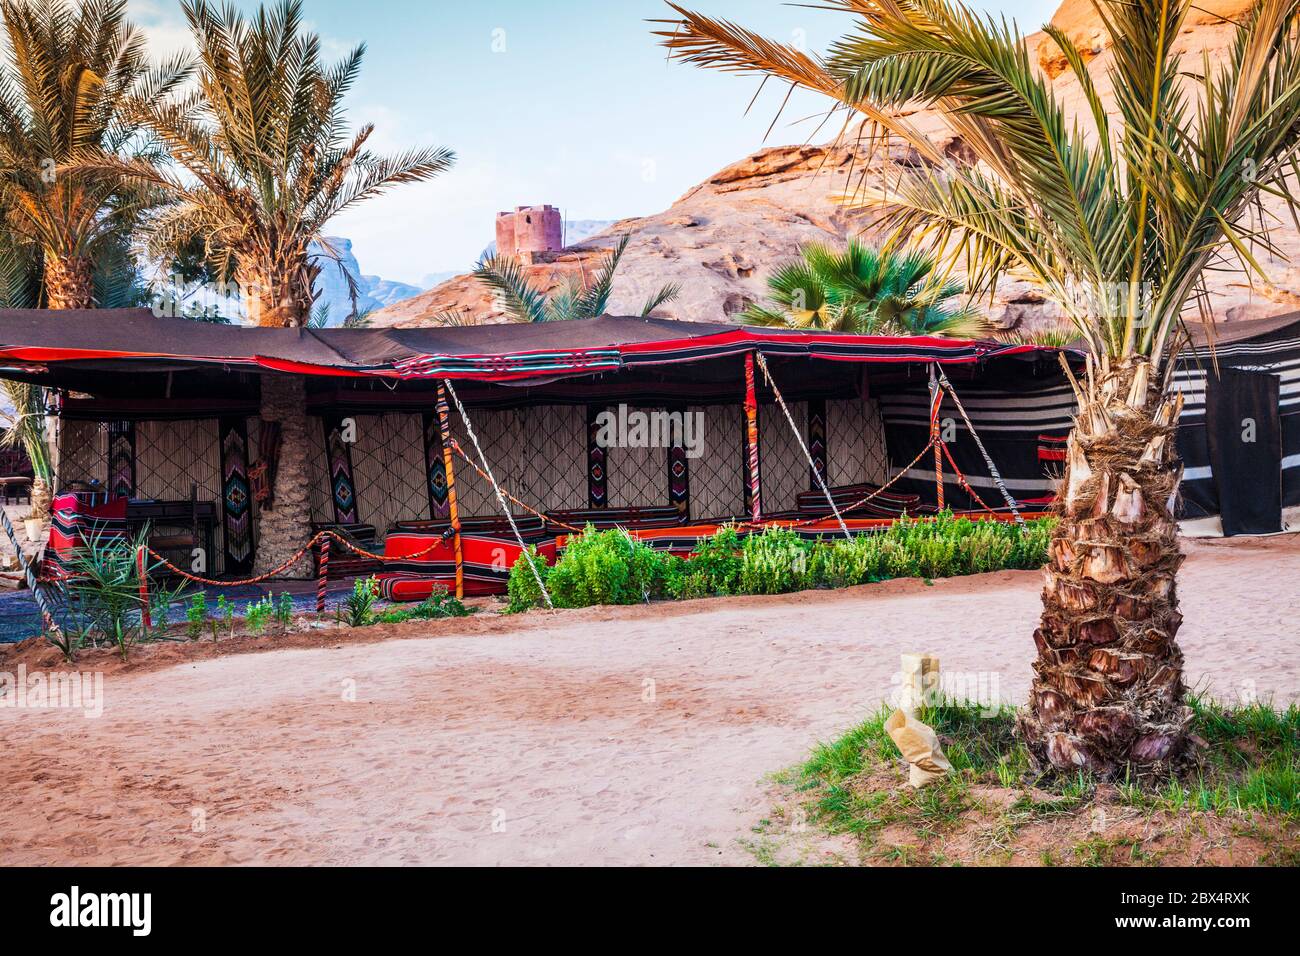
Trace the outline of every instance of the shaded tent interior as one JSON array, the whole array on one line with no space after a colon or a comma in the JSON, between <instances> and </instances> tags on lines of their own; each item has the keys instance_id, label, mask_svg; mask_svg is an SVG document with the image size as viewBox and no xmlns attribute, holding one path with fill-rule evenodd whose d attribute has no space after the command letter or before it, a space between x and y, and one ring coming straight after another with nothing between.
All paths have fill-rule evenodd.
<instances>
[{"instance_id":1,"label":"shaded tent interior","mask_svg":"<svg viewBox=\"0 0 1300 956\"><path fill-rule=\"evenodd\" d=\"M1184 533L1202 535L1275 533L1300 524L1300 311L1269 318L1226 323L1209 328L1196 323L1188 324L1192 342L1179 357L1173 384L1185 394L1185 404L1178 436L1178 449L1185 469L1179 510Z\"/></svg>"},{"instance_id":2,"label":"shaded tent interior","mask_svg":"<svg viewBox=\"0 0 1300 956\"><path fill-rule=\"evenodd\" d=\"M1050 498L1059 464L1041 436L1061 437L1069 427L1069 393L1054 349L932 339L892 339L607 316L582 322L413 330L291 330L224 327L156 317L146 310L76 313L0 312L0 374L56 387L62 395L56 467L61 487L89 481L136 500L178 501L195 494L224 513L212 572L232 574L230 483L259 454L259 385L266 374L306 376L311 452L310 498L312 522L371 525L381 537L398 522L446 519L446 479L434 407L438 380L452 380L501 486L539 511L674 508L682 523L713 522L749 514L745 402L745 354L761 350L794 421L793 430L760 373L757 384L762 508L765 516L790 515L817 485L801 439L831 486L882 485L929 443L928 376L931 362L942 364L1017 499ZM703 430L698 457L672 445L597 448L592 426L597 413L619 407L693 413ZM941 413L952 427L950 449L976 494L995 507L1002 502L956 408L947 399ZM490 484L468 467L456 467L455 481L462 516L500 516ZM927 459L894 484L934 505L934 463ZM945 503L960 510L981 508L945 464ZM451 430L459 444L469 450L466 425L453 408ZM259 513L252 509L252 537L256 542Z\"/></svg>"}]
</instances>

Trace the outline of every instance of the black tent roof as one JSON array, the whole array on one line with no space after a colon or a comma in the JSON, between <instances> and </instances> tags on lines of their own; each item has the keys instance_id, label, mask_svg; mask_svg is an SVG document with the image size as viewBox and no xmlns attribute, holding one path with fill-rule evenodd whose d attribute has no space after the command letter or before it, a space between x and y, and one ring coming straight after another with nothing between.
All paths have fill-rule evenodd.
<instances>
[{"instance_id":1,"label":"black tent roof","mask_svg":"<svg viewBox=\"0 0 1300 956\"><path fill-rule=\"evenodd\" d=\"M58 365L107 371L154 370L211 364L324 376L379 376L402 379L443 377L505 382L616 370L621 368L698 361L756 350L772 356L805 357L854 362L933 362L961 364L998 356L1054 351L1033 346L924 337L887 337L616 316L566 322L401 329L281 329L222 325L156 316L148 309L125 310L0 310L0 362L14 371L41 371L55 378Z\"/></svg>"}]
</instances>

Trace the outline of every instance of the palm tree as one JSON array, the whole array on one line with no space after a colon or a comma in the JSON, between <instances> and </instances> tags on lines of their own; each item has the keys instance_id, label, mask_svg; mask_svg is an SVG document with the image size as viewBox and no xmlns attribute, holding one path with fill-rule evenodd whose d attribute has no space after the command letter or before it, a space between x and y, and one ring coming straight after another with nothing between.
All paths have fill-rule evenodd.
<instances>
[{"instance_id":1,"label":"palm tree","mask_svg":"<svg viewBox=\"0 0 1300 956\"><path fill-rule=\"evenodd\" d=\"M594 318L606 313L612 291L613 279L631 238L624 235L615 248L603 259L591 281L568 278L558 290L549 294L535 286L529 279L521 263L516 258L495 254L486 256L477 264L473 275L493 290L499 307L515 322L544 322ZM641 315L648 316L659 307L677 298L680 293L680 285L669 284L662 287L643 304Z\"/></svg>"},{"instance_id":2,"label":"palm tree","mask_svg":"<svg viewBox=\"0 0 1300 956\"><path fill-rule=\"evenodd\" d=\"M336 65L322 63L319 37L303 29L301 0L286 0L270 9L261 6L249 20L232 7L217 9L204 0L187 0L182 5L198 50L197 90L179 99L137 101L135 116L156 134L182 172L105 156L88 164L131 176L168 194L174 201L146 224L146 253L155 261L168 261L200 236L215 274L238 283L251 322L264 326L305 328L311 320L315 278L330 259L352 281L324 234L331 218L398 184L428 180L453 166L455 155L446 148L423 148L392 156L378 156L365 148L374 128L368 123L349 135L342 103L359 72L365 48L359 45ZM261 512L258 568L267 571L296 553L309 534L305 381L299 376L269 374L262 377L262 419L280 425L280 457L273 490L274 506Z\"/></svg>"},{"instance_id":3,"label":"palm tree","mask_svg":"<svg viewBox=\"0 0 1300 956\"><path fill-rule=\"evenodd\" d=\"M1182 472L1173 443L1183 399L1171 389L1173 358L1189 308L1210 318L1204 273L1234 256L1249 272L1259 272L1251 246L1269 248L1263 199L1295 206L1287 179L1300 147L1300 48L1296 0L1262 0L1236 27L1236 41L1220 61L1200 60L1186 71L1174 48L1191 0L1097 0L1095 6L1113 51L1106 80L1114 92L1113 114L1102 100L1080 53L1061 30L1046 28L1083 88L1084 115L1068 117L1048 81L1035 70L1017 29L943 0L833 0L857 20L824 60L682 9L661 35L675 56L706 67L769 76L824 93L850 118L861 117L868 140L903 139L916 149L923 163L891 172L887 191L859 187L852 202L873 208L891 237L906 235L966 257L970 287L977 293L1011 271L1031 280L1062 307L1090 349L1085 373L1073 381L1078 401L1050 552L1031 696L1019 726L1039 765L1108 775L1168 769L1190 750L1175 578L1181 559L1172 507ZM932 107L978 159L973 164L955 164L900 113L918 107Z\"/></svg>"},{"instance_id":4,"label":"palm tree","mask_svg":"<svg viewBox=\"0 0 1300 956\"><path fill-rule=\"evenodd\" d=\"M131 156L144 164L156 160L156 152L126 113L131 100L166 95L185 79L189 68L183 56L151 68L143 35L125 20L125 0L89 0L76 6L63 0L0 1L5 33L5 57L0 74L0 306L75 309L137 304L143 293L129 248L130 232L158 196L112 173L76 169L70 165L85 148ZM32 495L32 513L39 518L47 514L52 476L44 426L45 394L41 388L6 382L5 388L19 418L5 439L23 442L35 472Z\"/></svg>"},{"instance_id":5,"label":"palm tree","mask_svg":"<svg viewBox=\"0 0 1300 956\"><path fill-rule=\"evenodd\" d=\"M18 271L37 271L44 302L50 309L95 308L97 266L122 266L125 238L157 195L103 170L81 170L69 165L86 149L131 155L143 164L155 160L157 154L126 113L129 102L167 95L186 78L189 67L183 56L152 69L143 35L126 21L126 0L91 0L74 6L66 0L3 0L0 5L6 32L8 62L0 67L0 205L12 242L7 252L24 260ZM18 292L32 293L31 283L21 283Z\"/></svg>"},{"instance_id":6,"label":"palm tree","mask_svg":"<svg viewBox=\"0 0 1300 956\"><path fill-rule=\"evenodd\" d=\"M334 260L345 274L322 230L340 213L397 185L431 179L452 166L455 154L444 148L423 148L387 158L365 149L374 126L367 124L349 136L342 101L358 75L365 49L361 44L333 67L322 63L319 37L303 30L301 0L285 0L270 10L261 6L250 21L232 7L219 10L203 0L186 0L182 6L199 51L198 90L179 100L139 101L136 115L158 136L187 177L149 165L106 162L107 167L130 174L168 193L175 201L148 224L147 249L152 257L165 262L195 236L204 237L208 258L242 289L254 325L303 328L310 321L314 281L323 260Z\"/></svg>"},{"instance_id":7,"label":"palm tree","mask_svg":"<svg viewBox=\"0 0 1300 956\"><path fill-rule=\"evenodd\" d=\"M741 317L753 325L834 330L877 335L922 335L978 338L992 332L991 324L971 305L950 309L943 304L963 291L963 283L936 274L936 259L920 251L901 256L889 250L879 251L853 239L841 252L815 242L801 247L801 258L778 267L767 281L772 305L753 304Z\"/></svg>"}]
</instances>

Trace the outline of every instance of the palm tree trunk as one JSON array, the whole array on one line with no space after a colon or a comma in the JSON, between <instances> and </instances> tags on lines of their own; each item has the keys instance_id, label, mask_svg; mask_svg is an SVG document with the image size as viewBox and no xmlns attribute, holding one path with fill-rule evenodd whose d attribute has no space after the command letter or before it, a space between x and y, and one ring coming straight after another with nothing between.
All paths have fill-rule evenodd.
<instances>
[{"instance_id":1,"label":"palm tree trunk","mask_svg":"<svg viewBox=\"0 0 1300 956\"><path fill-rule=\"evenodd\" d=\"M81 256L59 257L47 253L44 266L44 281L49 309L95 309L93 267L89 259Z\"/></svg>"},{"instance_id":2,"label":"palm tree trunk","mask_svg":"<svg viewBox=\"0 0 1300 956\"><path fill-rule=\"evenodd\" d=\"M258 574L274 570L304 546L310 538L309 469L305 379L300 376L270 374L261 376L261 417L264 422L277 421L281 428L281 445L274 483L272 508L261 510L255 567ZM283 573L287 577L311 576L309 555Z\"/></svg>"},{"instance_id":3,"label":"palm tree trunk","mask_svg":"<svg viewBox=\"0 0 1300 956\"><path fill-rule=\"evenodd\" d=\"M1041 623L1033 635L1038 651L1028 709L1020 717L1020 731L1040 768L1091 771L1109 780L1123 775L1129 767L1142 771L1166 770L1185 753L1191 712L1184 704L1183 657L1175 639L1181 620L1174 578L1182 560L1172 508L1182 471L1173 446L1182 397L1164 397L1152 382L1155 372L1146 359L1134 359L1119 367L1093 366L1079 389L1080 411L1069 444L1057 526L1049 550Z\"/></svg>"},{"instance_id":4,"label":"palm tree trunk","mask_svg":"<svg viewBox=\"0 0 1300 956\"><path fill-rule=\"evenodd\" d=\"M243 293L250 322L256 326L286 328L299 328L307 326L311 315L312 293L310 288L302 289L300 283L290 279L286 280L277 269L252 265L241 267L238 277L238 282Z\"/></svg>"}]
</instances>

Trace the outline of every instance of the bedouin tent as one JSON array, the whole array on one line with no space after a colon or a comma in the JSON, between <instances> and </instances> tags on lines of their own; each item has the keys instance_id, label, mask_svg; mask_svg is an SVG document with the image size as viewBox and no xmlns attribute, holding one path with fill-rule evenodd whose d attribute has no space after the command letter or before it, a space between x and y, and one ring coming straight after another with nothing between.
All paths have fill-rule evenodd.
<instances>
[{"instance_id":1,"label":"bedouin tent","mask_svg":"<svg viewBox=\"0 0 1300 956\"><path fill-rule=\"evenodd\" d=\"M1057 349L921 337L895 338L613 316L570 322L406 329L261 329L156 317L148 310L59 311L0 311L0 375L48 386L57 394L56 489L71 496L67 508L111 508L113 520L193 526L212 552L207 567L213 576L243 576L253 568L264 514L256 479L276 471L278 424L262 421L263 382L296 375L305 383L310 447L305 482L312 527L340 529L373 547L421 557L407 574L428 576L430 562L473 589L501 589L500 542L526 538L550 547L556 536L588 523L622 527L662 547L683 548L722 522L785 523L807 534L835 534L900 514L952 510L1006 515L1049 506L1071 408ZM336 556L336 570L366 570L364 558ZM456 554L433 553L455 523ZM502 502L517 526L503 527Z\"/></svg>"}]
</instances>

